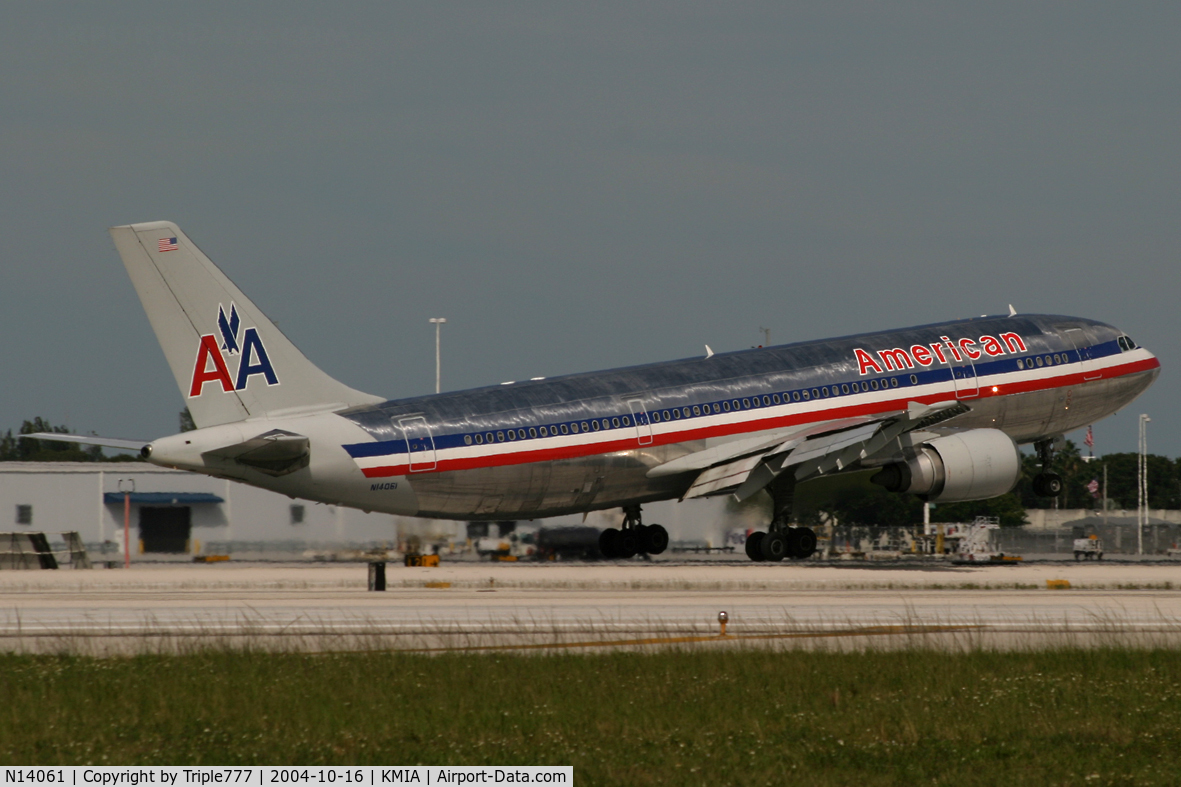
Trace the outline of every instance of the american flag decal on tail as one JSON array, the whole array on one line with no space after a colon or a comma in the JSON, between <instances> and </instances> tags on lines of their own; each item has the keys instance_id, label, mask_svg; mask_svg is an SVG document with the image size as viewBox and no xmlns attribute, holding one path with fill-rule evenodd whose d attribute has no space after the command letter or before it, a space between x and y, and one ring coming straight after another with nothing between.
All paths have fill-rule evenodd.
<instances>
[{"instance_id":1,"label":"american flag decal on tail","mask_svg":"<svg viewBox=\"0 0 1181 787\"><path fill-rule=\"evenodd\" d=\"M162 252L178 250L177 237L172 237L170 238L161 238L158 242L158 252Z\"/></svg>"}]
</instances>

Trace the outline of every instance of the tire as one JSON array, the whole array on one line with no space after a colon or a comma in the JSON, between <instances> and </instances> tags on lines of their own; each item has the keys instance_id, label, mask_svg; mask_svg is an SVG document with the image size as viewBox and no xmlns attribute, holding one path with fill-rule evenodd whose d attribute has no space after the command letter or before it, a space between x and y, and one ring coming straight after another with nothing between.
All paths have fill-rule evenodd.
<instances>
[{"instance_id":1,"label":"tire","mask_svg":"<svg viewBox=\"0 0 1181 787\"><path fill-rule=\"evenodd\" d=\"M1079 562L1082 558L1082 553L1075 551L1074 555L1076 562Z\"/></svg>"},{"instance_id":2,"label":"tire","mask_svg":"<svg viewBox=\"0 0 1181 787\"><path fill-rule=\"evenodd\" d=\"M643 542L644 547L643 551L651 555L658 555L664 552L668 548L669 538L667 530L662 526L657 524L644 527L646 531Z\"/></svg>"},{"instance_id":3,"label":"tire","mask_svg":"<svg viewBox=\"0 0 1181 787\"><path fill-rule=\"evenodd\" d=\"M1103 558L1103 553L1098 553L1097 556L1097 560L1101 561Z\"/></svg>"},{"instance_id":4,"label":"tire","mask_svg":"<svg viewBox=\"0 0 1181 787\"><path fill-rule=\"evenodd\" d=\"M788 555L788 542L783 533L776 531L771 531L766 534L761 543L761 550L764 560L771 562L777 562L782 560Z\"/></svg>"},{"instance_id":5,"label":"tire","mask_svg":"<svg viewBox=\"0 0 1181 787\"><path fill-rule=\"evenodd\" d=\"M637 554L642 554L646 552L646 537L648 526L644 525L633 525L630 531L635 536L636 550Z\"/></svg>"},{"instance_id":6,"label":"tire","mask_svg":"<svg viewBox=\"0 0 1181 787\"><path fill-rule=\"evenodd\" d=\"M609 528L601 532L599 539L599 551L605 559L614 559L618 556L618 539L621 532L614 528Z\"/></svg>"},{"instance_id":7,"label":"tire","mask_svg":"<svg viewBox=\"0 0 1181 787\"><path fill-rule=\"evenodd\" d=\"M629 559L634 557L639 552L637 538L635 532L629 529L620 531L615 543L617 557L624 559Z\"/></svg>"},{"instance_id":8,"label":"tire","mask_svg":"<svg viewBox=\"0 0 1181 787\"><path fill-rule=\"evenodd\" d=\"M745 544L745 550L748 557L755 562L761 562L765 559L762 554L761 545L763 540L767 534L762 531L757 531L750 534L747 538Z\"/></svg>"},{"instance_id":9,"label":"tire","mask_svg":"<svg viewBox=\"0 0 1181 787\"><path fill-rule=\"evenodd\" d=\"M817 545L817 538L815 532L811 529L806 527L794 528L794 540L792 541L794 548L791 552L790 557L797 559L805 559L811 556L816 551Z\"/></svg>"},{"instance_id":10,"label":"tire","mask_svg":"<svg viewBox=\"0 0 1181 787\"><path fill-rule=\"evenodd\" d=\"M1061 494L1063 487L1062 477L1055 473L1047 472L1036 474L1033 481L1033 490L1035 495L1043 497L1057 497Z\"/></svg>"}]
</instances>

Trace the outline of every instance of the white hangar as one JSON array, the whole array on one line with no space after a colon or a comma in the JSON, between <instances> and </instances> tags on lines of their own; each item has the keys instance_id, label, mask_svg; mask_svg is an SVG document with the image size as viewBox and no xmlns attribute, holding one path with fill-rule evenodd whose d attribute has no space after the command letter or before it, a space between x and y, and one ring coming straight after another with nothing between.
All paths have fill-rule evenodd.
<instances>
[{"instance_id":1,"label":"white hangar","mask_svg":"<svg viewBox=\"0 0 1181 787\"><path fill-rule=\"evenodd\" d=\"M45 532L52 540L58 540L60 532L77 531L92 553L122 553L125 491L130 499L130 539L132 555L209 553L215 551L296 550L310 547L345 548L397 543L399 533L421 529L422 521L299 500L245 485L142 463L0 462L0 515L10 518L0 524L0 530ZM451 532L455 523L440 523Z\"/></svg>"}]
</instances>

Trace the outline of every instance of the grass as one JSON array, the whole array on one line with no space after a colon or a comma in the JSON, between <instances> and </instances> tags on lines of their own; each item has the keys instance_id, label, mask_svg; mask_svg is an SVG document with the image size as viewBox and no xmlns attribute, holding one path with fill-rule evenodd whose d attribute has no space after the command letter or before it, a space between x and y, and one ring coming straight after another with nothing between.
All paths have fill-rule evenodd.
<instances>
[{"instance_id":1,"label":"grass","mask_svg":"<svg viewBox=\"0 0 1181 787\"><path fill-rule=\"evenodd\" d=\"M1181 651L1101 648L1014 652L913 650L846 653L730 649L526 656L499 654L270 654L226 651L105 659L59 656L0 656L0 764L387 764L573 764L577 784L681 784L956 785L1177 784L1181 771Z\"/></svg>"}]
</instances>

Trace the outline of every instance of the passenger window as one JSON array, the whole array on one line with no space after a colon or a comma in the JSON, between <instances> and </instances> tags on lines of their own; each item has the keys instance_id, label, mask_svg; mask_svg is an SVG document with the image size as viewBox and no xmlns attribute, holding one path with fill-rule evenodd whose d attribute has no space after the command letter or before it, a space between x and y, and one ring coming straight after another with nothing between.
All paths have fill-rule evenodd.
<instances>
[{"instance_id":1,"label":"passenger window","mask_svg":"<svg viewBox=\"0 0 1181 787\"><path fill-rule=\"evenodd\" d=\"M792 399L797 402L801 400L801 396L799 391L796 391L792 393Z\"/></svg>"},{"instance_id":2,"label":"passenger window","mask_svg":"<svg viewBox=\"0 0 1181 787\"><path fill-rule=\"evenodd\" d=\"M1025 368L1025 364L1023 360L1024 359L1018 359L1017 362L1017 367L1019 370L1023 370Z\"/></svg>"},{"instance_id":3,"label":"passenger window","mask_svg":"<svg viewBox=\"0 0 1181 787\"><path fill-rule=\"evenodd\" d=\"M814 387L811 391L812 398L819 398L820 394L819 390L815 388Z\"/></svg>"},{"instance_id":4,"label":"passenger window","mask_svg":"<svg viewBox=\"0 0 1181 787\"><path fill-rule=\"evenodd\" d=\"M717 403L712 404L714 414L715 413L719 413L721 410L721 406Z\"/></svg>"},{"instance_id":5,"label":"passenger window","mask_svg":"<svg viewBox=\"0 0 1181 787\"><path fill-rule=\"evenodd\" d=\"M732 409L736 411L740 409L740 402L736 399L732 401Z\"/></svg>"},{"instance_id":6,"label":"passenger window","mask_svg":"<svg viewBox=\"0 0 1181 787\"><path fill-rule=\"evenodd\" d=\"M568 428L566 424L563 424L560 426L561 434L565 435L568 434Z\"/></svg>"},{"instance_id":7,"label":"passenger window","mask_svg":"<svg viewBox=\"0 0 1181 787\"><path fill-rule=\"evenodd\" d=\"M599 431L601 428L599 420L595 420L590 422L591 427L593 431Z\"/></svg>"},{"instance_id":8,"label":"passenger window","mask_svg":"<svg viewBox=\"0 0 1181 787\"><path fill-rule=\"evenodd\" d=\"M466 445L470 445L473 443L473 439L471 435L465 435L464 437L464 441Z\"/></svg>"},{"instance_id":9,"label":"passenger window","mask_svg":"<svg viewBox=\"0 0 1181 787\"><path fill-rule=\"evenodd\" d=\"M749 409L751 405L750 403L750 399L746 398L745 397L742 401L743 410L744 409Z\"/></svg>"},{"instance_id":10,"label":"passenger window","mask_svg":"<svg viewBox=\"0 0 1181 787\"><path fill-rule=\"evenodd\" d=\"M478 432L475 436L475 441L477 445L482 444L483 444L483 435L479 433Z\"/></svg>"},{"instance_id":11,"label":"passenger window","mask_svg":"<svg viewBox=\"0 0 1181 787\"><path fill-rule=\"evenodd\" d=\"M496 436L497 442L504 442L505 438L504 433L503 431L497 431Z\"/></svg>"},{"instance_id":12,"label":"passenger window","mask_svg":"<svg viewBox=\"0 0 1181 787\"><path fill-rule=\"evenodd\" d=\"M682 409L683 414L685 417L689 417L691 412L690 408L687 406L683 408Z\"/></svg>"},{"instance_id":13,"label":"passenger window","mask_svg":"<svg viewBox=\"0 0 1181 787\"><path fill-rule=\"evenodd\" d=\"M620 425L620 419L617 417L612 417L611 422L613 427L618 428Z\"/></svg>"},{"instance_id":14,"label":"passenger window","mask_svg":"<svg viewBox=\"0 0 1181 787\"><path fill-rule=\"evenodd\" d=\"M666 421L670 420L670 412L669 410L665 410L664 412L663 410L663 417L665 421Z\"/></svg>"},{"instance_id":15,"label":"passenger window","mask_svg":"<svg viewBox=\"0 0 1181 787\"><path fill-rule=\"evenodd\" d=\"M660 422L661 418L659 411L654 411L651 415L651 420L654 422Z\"/></svg>"},{"instance_id":16,"label":"passenger window","mask_svg":"<svg viewBox=\"0 0 1181 787\"><path fill-rule=\"evenodd\" d=\"M630 426L631 424L631 420L629 416L625 416L622 418L622 422L624 426Z\"/></svg>"},{"instance_id":17,"label":"passenger window","mask_svg":"<svg viewBox=\"0 0 1181 787\"><path fill-rule=\"evenodd\" d=\"M777 393L772 395L772 400L774 404L779 404L781 403L781 399L780 395Z\"/></svg>"},{"instance_id":18,"label":"passenger window","mask_svg":"<svg viewBox=\"0 0 1181 787\"><path fill-rule=\"evenodd\" d=\"M537 436L537 431L535 427L530 427L528 431L529 433L529 437L532 438L536 438Z\"/></svg>"},{"instance_id":19,"label":"passenger window","mask_svg":"<svg viewBox=\"0 0 1181 787\"><path fill-rule=\"evenodd\" d=\"M877 379L873 379L869 382L873 390L878 390L879 388L879 384Z\"/></svg>"},{"instance_id":20,"label":"passenger window","mask_svg":"<svg viewBox=\"0 0 1181 787\"><path fill-rule=\"evenodd\" d=\"M770 406L771 402L770 403L770 398L767 394L762 397L762 402L764 406Z\"/></svg>"},{"instance_id":21,"label":"passenger window","mask_svg":"<svg viewBox=\"0 0 1181 787\"><path fill-rule=\"evenodd\" d=\"M605 418L603 418L601 422L603 428L605 429L610 428L610 423L609 419Z\"/></svg>"},{"instance_id":22,"label":"passenger window","mask_svg":"<svg viewBox=\"0 0 1181 787\"><path fill-rule=\"evenodd\" d=\"M700 416L701 414L701 410L699 406L693 406L693 415L696 416Z\"/></svg>"},{"instance_id":23,"label":"passenger window","mask_svg":"<svg viewBox=\"0 0 1181 787\"><path fill-rule=\"evenodd\" d=\"M850 388L848 384L842 384L841 387L841 391L843 394L847 394L850 392Z\"/></svg>"},{"instance_id":24,"label":"passenger window","mask_svg":"<svg viewBox=\"0 0 1181 787\"><path fill-rule=\"evenodd\" d=\"M515 430L507 430L507 436L510 441L514 441L517 439Z\"/></svg>"},{"instance_id":25,"label":"passenger window","mask_svg":"<svg viewBox=\"0 0 1181 787\"><path fill-rule=\"evenodd\" d=\"M541 436L544 437L548 436L548 429L546 426L542 426L539 430Z\"/></svg>"},{"instance_id":26,"label":"passenger window","mask_svg":"<svg viewBox=\"0 0 1181 787\"><path fill-rule=\"evenodd\" d=\"M898 387L898 378L890 378L890 385L893 389L894 388Z\"/></svg>"},{"instance_id":27,"label":"passenger window","mask_svg":"<svg viewBox=\"0 0 1181 787\"><path fill-rule=\"evenodd\" d=\"M807 390L802 391L802 396L803 400L808 401L811 397L811 393Z\"/></svg>"},{"instance_id":28,"label":"passenger window","mask_svg":"<svg viewBox=\"0 0 1181 787\"><path fill-rule=\"evenodd\" d=\"M1040 356L1036 357L1035 362L1037 367L1042 367L1044 364L1043 357Z\"/></svg>"},{"instance_id":29,"label":"passenger window","mask_svg":"<svg viewBox=\"0 0 1181 787\"><path fill-rule=\"evenodd\" d=\"M918 379L917 375L911 373L910 377L910 381L912 385L917 385L918 383Z\"/></svg>"},{"instance_id":30,"label":"passenger window","mask_svg":"<svg viewBox=\"0 0 1181 787\"><path fill-rule=\"evenodd\" d=\"M820 389L822 397L827 398L830 394L829 388L826 386Z\"/></svg>"},{"instance_id":31,"label":"passenger window","mask_svg":"<svg viewBox=\"0 0 1181 787\"><path fill-rule=\"evenodd\" d=\"M672 411L673 419L676 420L681 418L681 410L679 409L675 409L673 410Z\"/></svg>"},{"instance_id":32,"label":"passenger window","mask_svg":"<svg viewBox=\"0 0 1181 787\"><path fill-rule=\"evenodd\" d=\"M859 383L855 382L851 384L851 389L853 393L859 393L860 391L860 387Z\"/></svg>"},{"instance_id":33,"label":"passenger window","mask_svg":"<svg viewBox=\"0 0 1181 787\"><path fill-rule=\"evenodd\" d=\"M586 422L582 422L581 425L581 430L584 432L589 430L590 429L590 425Z\"/></svg>"},{"instance_id":34,"label":"passenger window","mask_svg":"<svg viewBox=\"0 0 1181 787\"><path fill-rule=\"evenodd\" d=\"M518 437L521 439L525 439L526 437L526 430L523 428L517 430Z\"/></svg>"},{"instance_id":35,"label":"passenger window","mask_svg":"<svg viewBox=\"0 0 1181 787\"><path fill-rule=\"evenodd\" d=\"M722 404L722 408L727 412L731 411L731 406L729 401L724 401Z\"/></svg>"}]
</instances>

